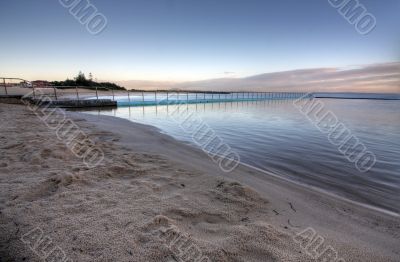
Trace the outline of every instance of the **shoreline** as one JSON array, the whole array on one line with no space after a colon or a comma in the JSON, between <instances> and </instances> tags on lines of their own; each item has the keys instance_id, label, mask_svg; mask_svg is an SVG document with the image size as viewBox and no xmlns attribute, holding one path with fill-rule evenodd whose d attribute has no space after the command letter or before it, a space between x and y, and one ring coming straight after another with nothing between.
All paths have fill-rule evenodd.
<instances>
[{"instance_id":1,"label":"shoreline","mask_svg":"<svg viewBox=\"0 0 400 262\"><path fill-rule=\"evenodd\" d=\"M262 169L257 167L250 164L245 163L241 161L240 162L234 161L245 168L251 169L251 170L262 173L268 176L272 176L278 179L280 179L286 182L315 191L316 193L323 194L327 196L331 197L339 201L343 201L353 205L368 209L372 211L384 214L396 218L400 218L400 213L391 210L377 205L369 204L358 201L327 190L298 181L287 178L282 175L275 174ZM160 135L164 135L171 139L176 141L176 142L184 144L194 148L194 149L202 151L203 154L206 154L197 145L192 142L188 142L181 140L175 138L169 135L168 133L157 127L149 124L145 124L132 121L122 117L116 116L100 115L103 117L107 117L117 118L121 120L127 121L136 125L142 126L145 128L156 130ZM80 112L80 110L71 110L71 112L80 114L84 114L94 116L93 114L89 114ZM210 158L210 164L214 164L211 160Z\"/></svg>"},{"instance_id":2,"label":"shoreline","mask_svg":"<svg viewBox=\"0 0 400 262\"><path fill-rule=\"evenodd\" d=\"M292 183L298 186L306 188L314 191L317 193L322 194L340 201L346 202L350 204L376 212L396 218L400 218L400 214L397 213L386 209L371 205L352 200L348 198L339 195L322 189L299 182L277 175L268 172L261 169L245 163L239 163L239 164L265 174L269 176L272 176L290 183Z\"/></svg>"},{"instance_id":3,"label":"shoreline","mask_svg":"<svg viewBox=\"0 0 400 262\"><path fill-rule=\"evenodd\" d=\"M273 176L270 173L268 178L260 172L255 172L254 167L250 168L240 165L237 170L228 175L223 172L218 172L218 175L237 181L256 190L259 194L267 199L273 199L278 195L265 194L264 188L268 190L263 183L256 183L260 181L268 184L268 186L279 187L278 192L286 187L298 191L297 193L303 196L300 198L306 198L311 195L315 198L319 198L324 199L324 205L336 205L335 209L351 210L359 214L361 221L364 218L382 222L387 218L390 224L396 224L398 219L397 214L382 212L373 208L371 210L360 203L349 200L344 202L340 196L332 195L327 192L316 189L278 176ZM185 150L183 155L187 155L189 152L197 156L202 155L201 159L213 166L212 170L218 169L218 166L209 159L207 155L200 149L193 146L177 140L166 134L159 131L162 131L154 126L135 123L125 119L113 116L98 116L73 112L77 115L84 118L89 121L94 121L97 117L101 119L97 126L104 127L108 125L104 122L109 122L119 126L123 130L129 126L141 129L150 133L149 137L158 138L166 143L167 141L177 147ZM321 208L321 202L317 201L309 201L311 202L308 208L312 209L317 208ZM325 209L323 212L331 213L327 216L333 215L337 216L338 221L342 218L343 213L337 213L333 210L329 211ZM310 215L304 215L306 216L299 219L304 221L312 221ZM171 151L167 150L166 155L170 155L174 158L179 158L174 154L170 154ZM400 241L400 226L395 234ZM245 179L241 173L246 173ZM289 201L284 201L287 206ZM289 194L290 190L284 190ZM281 192L279 198L283 198ZM396 251L400 254L400 248ZM312 213L319 213L319 211L315 211ZM343 234L347 234L344 230ZM374 233L370 235L373 237Z\"/></svg>"},{"instance_id":4,"label":"shoreline","mask_svg":"<svg viewBox=\"0 0 400 262\"><path fill-rule=\"evenodd\" d=\"M107 163L95 172L79 167L79 163L60 148L53 148L54 140L50 139L51 135L40 123L39 119L27 119L17 114L14 119L8 116L3 127L4 131L15 122L18 128L33 123L32 132L25 136L5 132L18 142L15 151L30 141L39 140L36 147L46 152L47 157L57 154L51 163L31 156L26 167L16 161L2 164L1 192L0 220L2 224L0 229L4 236L0 238L0 254L19 255L11 252L25 249L15 236L15 223L26 226L32 220L39 224L48 226L53 238L64 244L63 248L71 257L80 261L90 261L93 257L105 262L107 254L99 250L90 255L74 251L74 245L69 241L65 241L66 232L77 232L78 238L83 235L87 236L82 243L82 248L103 246L111 234L120 243L121 229L111 223L119 224L120 220L131 224L135 229L127 238L133 237L137 246L134 251L142 256L133 258L127 253L119 254L116 261L141 261L145 258L153 258L172 253L168 249L160 248L160 243L149 237L148 232L152 230L155 223L167 223L190 235L203 252L213 261L264 261L268 259L282 261L312 261L292 239L295 234L309 227L313 228L347 261L395 261L400 254L398 243L400 236L400 227L397 219L385 214L348 203L275 177L268 177L252 169L241 166L229 175L225 174L200 150L176 140L153 127L135 123L111 116L97 116L67 111L67 116L71 118L105 149ZM12 190L21 187L27 189L32 188L31 171L38 171L37 179L56 176L60 181L55 188L49 188L55 183L47 180L33 196L29 190L20 192L16 197ZM50 174L43 169L65 170L70 168L74 175L67 180L59 174ZM29 115L29 111L20 106L0 105L1 114L6 114L2 108L14 109L19 114ZM109 230L96 232L102 243L88 237L95 234L98 221L104 222ZM142 210L140 215L131 212L135 219L133 223L125 213L132 209ZM76 204L62 195L74 198L74 193L82 197ZM86 228L74 223L70 219L80 221L92 226ZM109 250L113 255L121 247L114 244ZM19 218L27 208L30 220ZM81 205L92 210L93 215L80 210ZM109 214L107 219L101 216L102 212ZM145 223L152 217L156 219L151 223ZM1 150L3 158L9 152ZM37 201L50 206L37 205ZM20 251L26 256L30 252ZM63 219L60 214L71 218ZM99 193L102 199L95 199ZM117 214L110 213L107 207ZM63 213L72 208L71 212ZM16 172L16 178L11 173ZM10 181L16 179L16 184Z\"/></svg>"}]
</instances>

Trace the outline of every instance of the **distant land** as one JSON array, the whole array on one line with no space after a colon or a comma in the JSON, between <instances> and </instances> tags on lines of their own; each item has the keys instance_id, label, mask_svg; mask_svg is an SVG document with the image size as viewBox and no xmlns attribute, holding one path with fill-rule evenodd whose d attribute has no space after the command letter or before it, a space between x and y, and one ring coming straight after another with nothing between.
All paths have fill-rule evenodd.
<instances>
[{"instance_id":1,"label":"distant land","mask_svg":"<svg viewBox=\"0 0 400 262\"><path fill-rule=\"evenodd\" d=\"M389 93L331 93L325 92L327 93L316 93L315 92L314 97L319 98L328 98L349 99L369 99L388 100L400 100L400 92L399 94Z\"/></svg>"},{"instance_id":2,"label":"distant land","mask_svg":"<svg viewBox=\"0 0 400 262\"><path fill-rule=\"evenodd\" d=\"M126 90L125 88L114 83L108 82L102 82L98 83L98 82L92 80L92 77L86 78L85 74L81 72L79 72L79 74L72 80L68 79L64 81L54 81L50 83L51 85L57 87L55 88L63 89L71 87L78 86L82 88L91 89L95 89L97 88L101 90L101 89L105 89L105 90L109 89L118 90Z\"/></svg>"}]
</instances>

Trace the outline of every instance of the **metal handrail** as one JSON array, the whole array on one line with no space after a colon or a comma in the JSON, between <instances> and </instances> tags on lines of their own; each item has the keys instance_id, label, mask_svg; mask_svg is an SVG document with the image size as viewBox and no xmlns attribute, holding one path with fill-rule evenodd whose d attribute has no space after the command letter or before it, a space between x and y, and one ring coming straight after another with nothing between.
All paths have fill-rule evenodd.
<instances>
[{"instance_id":1,"label":"metal handrail","mask_svg":"<svg viewBox=\"0 0 400 262\"><path fill-rule=\"evenodd\" d=\"M5 91L6 95L8 95L7 85L6 84L6 80L19 80L23 82L29 82L25 80L20 78L12 78L4 77L0 77L0 79L2 79L3 84Z\"/></svg>"},{"instance_id":2,"label":"metal handrail","mask_svg":"<svg viewBox=\"0 0 400 262\"><path fill-rule=\"evenodd\" d=\"M142 99L142 104L145 104L145 97L144 93L154 93L154 101L157 102L160 93L166 93L167 104L169 101L169 93L178 93L178 100L180 100L180 95L185 93L187 102L189 103L189 93L195 93L197 102L199 96L202 94L203 100L206 101L206 94L212 95L210 101L214 101L215 96L220 102L221 98L221 94L225 94L225 98L227 98L229 93L232 100L236 94L236 99L242 98L256 101L264 99L273 99L298 98L306 93L290 92L259 92L227 91L223 92L211 91L205 91L161 90L125 90L124 92L128 99L129 103L132 102L131 93L141 93ZM34 100L36 97L36 88L53 88L54 97L56 101L63 97L63 92L57 92L57 89L74 89L78 101L82 100L85 96L85 92L80 92L80 88L88 89L94 91L96 95L96 99L99 100L100 96L98 89L103 89L106 91L111 91L112 99L114 102L118 93L119 90L110 89L106 87L100 87L96 86L92 87L74 85L76 86L56 86L54 85L36 86L30 81L24 80L26 79L16 78L0 77L0 87L2 81L7 96L8 94L7 85L6 80L17 80L23 83L32 83L32 85L28 85L28 87L32 87L33 92L32 93ZM21 86L21 83L17 84Z\"/></svg>"}]
</instances>

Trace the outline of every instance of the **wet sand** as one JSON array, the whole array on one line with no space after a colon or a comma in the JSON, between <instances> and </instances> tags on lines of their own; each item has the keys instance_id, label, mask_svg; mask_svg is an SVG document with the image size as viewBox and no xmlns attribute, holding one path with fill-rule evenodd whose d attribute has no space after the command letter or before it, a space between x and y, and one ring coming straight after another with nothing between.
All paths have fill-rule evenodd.
<instances>
[{"instance_id":1,"label":"wet sand","mask_svg":"<svg viewBox=\"0 0 400 262\"><path fill-rule=\"evenodd\" d=\"M397 261L400 256L400 229L399 218L361 207L301 186L241 166L231 173L224 173L205 153L159 133L157 129L112 117L87 115L70 112L66 114L105 152L105 157L99 166L90 169L67 148L65 144L30 111L25 106L0 104L0 261L40 261L43 254L22 241L24 235L37 227L73 261L189 261L195 258L213 261L316 261L293 239L296 234L310 227L323 237L325 246L331 245L345 261ZM180 237L171 242L167 232L172 232ZM192 253L186 251L191 247Z\"/></svg>"}]
</instances>

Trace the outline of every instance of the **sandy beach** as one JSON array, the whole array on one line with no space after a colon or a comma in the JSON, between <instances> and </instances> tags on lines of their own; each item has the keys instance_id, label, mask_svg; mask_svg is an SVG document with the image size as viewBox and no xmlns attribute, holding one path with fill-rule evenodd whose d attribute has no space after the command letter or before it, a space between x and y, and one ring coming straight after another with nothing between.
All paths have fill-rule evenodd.
<instances>
[{"instance_id":1,"label":"sandy beach","mask_svg":"<svg viewBox=\"0 0 400 262\"><path fill-rule=\"evenodd\" d=\"M399 217L366 208L278 178L241 166L230 173L225 173L202 151L173 139L154 128L114 117L88 115L75 112L66 112L68 118L78 125L104 153L105 157L98 167L89 168L67 148L64 142L25 106L0 104L0 261L41 261L51 245L30 246L27 240L35 230L65 254L67 261L336 261L400 261L400 226ZM320 257L316 260L297 240L296 235L309 228L324 240L319 249L330 247L337 253L337 259Z\"/></svg>"}]
</instances>

